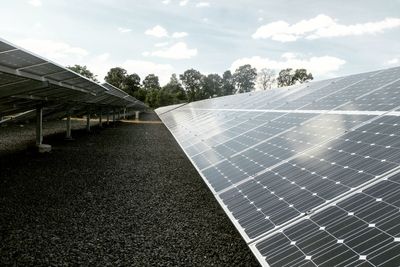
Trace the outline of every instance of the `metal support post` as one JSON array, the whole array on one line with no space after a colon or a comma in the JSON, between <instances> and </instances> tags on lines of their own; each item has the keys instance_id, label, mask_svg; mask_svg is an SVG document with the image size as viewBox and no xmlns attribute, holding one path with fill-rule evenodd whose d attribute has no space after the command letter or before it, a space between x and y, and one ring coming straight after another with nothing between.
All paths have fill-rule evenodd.
<instances>
[{"instance_id":1,"label":"metal support post","mask_svg":"<svg viewBox=\"0 0 400 267\"><path fill-rule=\"evenodd\" d=\"M140 111L135 111L135 120L138 121L139 121L139 117Z\"/></svg>"},{"instance_id":2,"label":"metal support post","mask_svg":"<svg viewBox=\"0 0 400 267\"><path fill-rule=\"evenodd\" d=\"M68 115L66 121L66 139L72 139L71 130L71 115Z\"/></svg>"},{"instance_id":3,"label":"metal support post","mask_svg":"<svg viewBox=\"0 0 400 267\"><path fill-rule=\"evenodd\" d=\"M36 145L38 146L42 145L43 139L43 109L42 107L38 107L36 110Z\"/></svg>"},{"instance_id":4,"label":"metal support post","mask_svg":"<svg viewBox=\"0 0 400 267\"><path fill-rule=\"evenodd\" d=\"M100 110L99 119L99 126L102 127L102 110Z\"/></svg>"},{"instance_id":5,"label":"metal support post","mask_svg":"<svg viewBox=\"0 0 400 267\"><path fill-rule=\"evenodd\" d=\"M87 120L86 129L89 133L90 131L90 113L88 113L86 118Z\"/></svg>"},{"instance_id":6,"label":"metal support post","mask_svg":"<svg viewBox=\"0 0 400 267\"><path fill-rule=\"evenodd\" d=\"M38 107L36 110L36 148L39 153L51 152L51 145L49 145L43 144L43 107Z\"/></svg>"}]
</instances>

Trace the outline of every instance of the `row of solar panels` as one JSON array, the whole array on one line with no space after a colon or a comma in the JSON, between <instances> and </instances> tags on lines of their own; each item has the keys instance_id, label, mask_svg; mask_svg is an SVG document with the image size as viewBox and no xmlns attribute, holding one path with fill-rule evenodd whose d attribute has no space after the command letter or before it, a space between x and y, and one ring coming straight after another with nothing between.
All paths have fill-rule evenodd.
<instances>
[{"instance_id":1,"label":"row of solar panels","mask_svg":"<svg viewBox=\"0 0 400 267\"><path fill-rule=\"evenodd\" d=\"M261 263L267 266L400 266L400 142L400 67L261 92L242 94L194 102L163 113L156 110L162 120L172 133Z\"/></svg>"},{"instance_id":2,"label":"row of solar panels","mask_svg":"<svg viewBox=\"0 0 400 267\"><path fill-rule=\"evenodd\" d=\"M114 109L129 108L136 110L142 110L146 108L144 104L121 90L108 84L101 85L86 78L68 69L25 50L14 45L0 38L0 117L19 114L25 114L27 111L35 109L38 105L46 108L45 116L63 117L67 114L75 114L84 113L89 110L93 112L102 109L107 112Z\"/></svg>"}]
</instances>

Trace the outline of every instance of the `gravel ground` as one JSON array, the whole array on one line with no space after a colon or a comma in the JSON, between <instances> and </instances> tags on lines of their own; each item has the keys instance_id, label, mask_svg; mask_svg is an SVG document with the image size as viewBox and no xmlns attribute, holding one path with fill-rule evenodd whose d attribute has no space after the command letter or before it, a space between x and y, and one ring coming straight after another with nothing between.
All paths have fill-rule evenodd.
<instances>
[{"instance_id":1,"label":"gravel ground","mask_svg":"<svg viewBox=\"0 0 400 267\"><path fill-rule=\"evenodd\" d=\"M22 143L29 143L29 126L16 129L0 127L0 139L3 143L0 153L0 266L69 266L73 265L96 266L258 266L257 262L198 174L163 124L140 124L118 123L116 127L96 128L90 133L80 130L73 131L74 141L64 141L64 132L47 136L44 142L53 145L53 151L49 154L40 155L32 153L11 142L5 143L5 139L13 141L22 139ZM140 119L153 120L157 119L154 114L146 114ZM53 132L63 131L65 127L55 124ZM77 123L76 129L84 125Z\"/></svg>"},{"instance_id":2,"label":"gravel ground","mask_svg":"<svg viewBox=\"0 0 400 267\"><path fill-rule=\"evenodd\" d=\"M13 153L17 151L25 150L29 147L35 145L35 135L36 127L34 123L12 123L4 124L0 125L0 155L9 153ZM46 136L55 134L59 133L63 133L63 137L65 135L66 127L66 122L64 121L59 120L55 121L43 122L43 128L44 140L46 143ZM71 130L85 129L86 125L86 121L82 120L71 120ZM93 120L91 122L91 126L94 126L98 124L98 122Z\"/></svg>"}]
</instances>

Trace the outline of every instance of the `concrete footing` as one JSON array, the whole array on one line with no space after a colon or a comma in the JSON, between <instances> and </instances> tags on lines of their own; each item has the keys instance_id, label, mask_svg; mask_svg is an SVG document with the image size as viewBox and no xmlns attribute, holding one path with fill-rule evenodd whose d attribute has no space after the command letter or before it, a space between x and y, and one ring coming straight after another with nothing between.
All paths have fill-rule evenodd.
<instances>
[{"instance_id":1,"label":"concrete footing","mask_svg":"<svg viewBox=\"0 0 400 267\"><path fill-rule=\"evenodd\" d=\"M50 146L52 145L44 144L38 144L37 146L36 144L36 149L38 153L46 153L51 152L52 147Z\"/></svg>"}]
</instances>

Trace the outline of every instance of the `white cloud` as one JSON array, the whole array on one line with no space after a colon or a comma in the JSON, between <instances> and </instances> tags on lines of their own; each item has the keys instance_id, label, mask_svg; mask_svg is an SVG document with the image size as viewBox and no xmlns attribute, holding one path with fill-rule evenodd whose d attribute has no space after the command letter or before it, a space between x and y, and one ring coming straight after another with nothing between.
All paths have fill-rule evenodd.
<instances>
[{"instance_id":1,"label":"white cloud","mask_svg":"<svg viewBox=\"0 0 400 267\"><path fill-rule=\"evenodd\" d=\"M160 43L157 43L153 46L158 47L164 47L168 45L170 43L168 42L164 42Z\"/></svg>"},{"instance_id":2,"label":"white cloud","mask_svg":"<svg viewBox=\"0 0 400 267\"><path fill-rule=\"evenodd\" d=\"M331 37L352 36L381 33L385 30L400 27L400 18L386 18L380 21L355 24L346 25L340 24L335 19L323 14L317 16L308 20L302 20L294 24L290 24L285 21L276 21L259 27L252 36L255 39L270 39L282 42L290 42L295 41L301 38L311 39L315 39Z\"/></svg>"},{"instance_id":3,"label":"white cloud","mask_svg":"<svg viewBox=\"0 0 400 267\"><path fill-rule=\"evenodd\" d=\"M82 64L87 66L89 70L93 72L97 77L97 78L100 82L104 82L104 78L109 70L113 67L118 66L118 64L114 64L112 61L111 55L108 53L104 53L99 55L95 56L90 59L86 61Z\"/></svg>"},{"instance_id":4,"label":"white cloud","mask_svg":"<svg viewBox=\"0 0 400 267\"><path fill-rule=\"evenodd\" d=\"M145 34L148 35L159 38L166 37L168 36L168 31L166 29L159 25L156 25L156 26L152 28L145 31Z\"/></svg>"},{"instance_id":5,"label":"white cloud","mask_svg":"<svg viewBox=\"0 0 400 267\"><path fill-rule=\"evenodd\" d=\"M341 66L347 62L344 60L336 57L328 56L315 57L305 58L293 53L284 53L281 59L277 60L256 56L248 58L242 58L237 60L232 63L231 67L231 71L235 71L238 67L245 64L249 64L255 67L259 70L263 68L273 69L277 71L287 68L304 68L311 72L316 78L325 78L333 76L335 71L339 70Z\"/></svg>"},{"instance_id":6,"label":"white cloud","mask_svg":"<svg viewBox=\"0 0 400 267\"><path fill-rule=\"evenodd\" d=\"M162 2L163 4L168 5L170 2L170 0L163 0Z\"/></svg>"},{"instance_id":7,"label":"white cloud","mask_svg":"<svg viewBox=\"0 0 400 267\"><path fill-rule=\"evenodd\" d=\"M34 39L23 39L21 40L16 40L16 44L48 59L53 60L65 65L74 64L78 61L83 60L81 59L90 53L84 49L79 47L75 47L63 42L50 40Z\"/></svg>"},{"instance_id":8,"label":"white cloud","mask_svg":"<svg viewBox=\"0 0 400 267\"><path fill-rule=\"evenodd\" d=\"M210 3L208 2L200 2L196 4L196 7L200 8L205 7L210 7Z\"/></svg>"},{"instance_id":9,"label":"white cloud","mask_svg":"<svg viewBox=\"0 0 400 267\"><path fill-rule=\"evenodd\" d=\"M167 48L160 50L155 51L150 54L152 56L171 59L189 59L197 55L198 52L197 49L192 49L188 48L187 44L183 42L179 42Z\"/></svg>"},{"instance_id":10,"label":"white cloud","mask_svg":"<svg viewBox=\"0 0 400 267\"><path fill-rule=\"evenodd\" d=\"M117 30L121 33L127 33L132 31L132 29L120 27L119 26Z\"/></svg>"},{"instance_id":11,"label":"white cloud","mask_svg":"<svg viewBox=\"0 0 400 267\"><path fill-rule=\"evenodd\" d=\"M394 58L392 59L387 61L386 64L387 65L396 65L400 63L400 59L398 58Z\"/></svg>"},{"instance_id":12,"label":"white cloud","mask_svg":"<svg viewBox=\"0 0 400 267\"><path fill-rule=\"evenodd\" d=\"M153 73L159 76L162 85L168 82L172 73L176 72L171 64L159 64L154 62L148 61L130 59L125 61L114 61L109 53L104 53L96 55L90 55L89 52L82 48L72 46L63 42L49 40L29 39L24 39L22 40L13 40L17 45L65 66L77 64L86 65L94 74L98 75L98 79L102 82L108 71L113 67L120 66L126 69L130 73L137 73L142 79L148 74Z\"/></svg>"},{"instance_id":13,"label":"white cloud","mask_svg":"<svg viewBox=\"0 0 400 267\"><path fill-rule=\"evenodd\" d=\"M42 6L42 1L40 0L29 0L28 3L29 4L35 7L39 7Z\"/></svg>"},{"instance_id":14,"label":"white cloud","mask_svg":"<svg viewBox=\"0 0 400 267\"><path fill-rule=\"evenodd\" d=\"M173 38L182 38L188 36L188 33L184 32L174 32L172 35Z\"/></svg>"},{"instance_id":15,"label":"white cloud","mask_svg":"<svg viewBox=\"0 0 400 267\"><path fill-rule=\"evenodd\" d=\"M258 20L260 22L262 22L264 19L261 17L259 17Z\"/></svg>"},{"instance_id":16,"label":"white cloud","mask_svg":"<svg viewBox=\"0 0 400 267\"><path fill-rule=\"evenodd\" d=\"M188 4L189 0L183 0L179 2L179 5L182 6L186 6Z\"/></svg>"}]
</instances>

